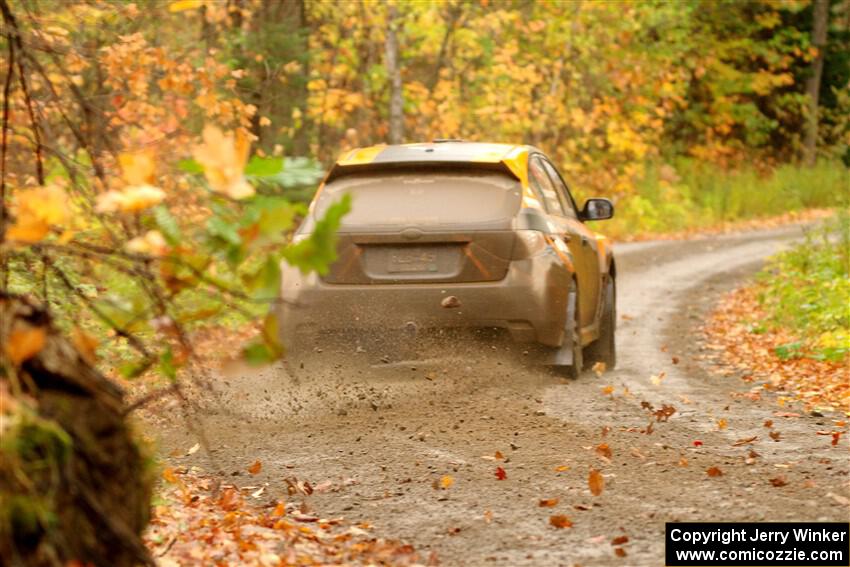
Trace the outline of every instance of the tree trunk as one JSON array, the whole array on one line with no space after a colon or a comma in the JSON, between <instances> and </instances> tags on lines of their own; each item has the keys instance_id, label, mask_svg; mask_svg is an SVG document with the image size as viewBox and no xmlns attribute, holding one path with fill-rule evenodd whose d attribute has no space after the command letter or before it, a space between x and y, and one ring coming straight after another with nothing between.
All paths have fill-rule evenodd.
<instances>
[{"instance_id":1,"label":"tree trunk","mask_svg":"<svg viewBox=\"0 0 850 567\"><path fill-rule=\"evenodd\" d=\"M816 58L812 62L812 72L806 83L806 92L808 96L808 111L804 142L804 160L806 165L814 165L816 158L818 131L818 109L819 93L824 61L824 53L827 39L829 0L814 0L813 11L813 21L812 44L818 51Z\"/></svg>"},{"instance_id":2,"label":"tree trunk","mask_svg":"<svg viewBox=\"0 0 850 567\"><path fill-rule=\"evenodd\" d=\"M386 64L387 72L390 82L389 127L388 139L391 144L401 144L404 136L404 123L402 83L399 59L399 53L397 33L398 17L397 7L393 4L388 7L388 17L386 37Z\"/></svg>"},{"instance_id":3,"label":"tree trunk","mask_svg":"<svg viewBox=\"0 0 850 567\"><path fill-rule=\"evenodd\" d=\"M47 313L25 298L0 293L0 479L0 564L12 567L80 564L123 566L154 565L140 537L149 517L152 477L150 466L133 438L125 414L121 389L97 372L74 347L51 324Z\"/></svg>"}]
</instances>

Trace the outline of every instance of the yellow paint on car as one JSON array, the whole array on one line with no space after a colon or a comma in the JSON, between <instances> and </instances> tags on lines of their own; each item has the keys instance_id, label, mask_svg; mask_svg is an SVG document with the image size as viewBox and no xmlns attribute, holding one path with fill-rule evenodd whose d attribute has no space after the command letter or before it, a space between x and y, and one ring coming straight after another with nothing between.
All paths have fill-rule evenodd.
<instances>
[{"instance_id":1,"label":"yellow paint on car","mask_svg":"<svg viewBox=\"0 0 850 567\"><path fill-rule=\"evenodd\" d=\"M351 151L338 160L337 164L342 166L359 165L371 163L381 152L385 150L387 146L384 144L377 145L363 148L358 148Z\"/></svg>"}]
</instances>

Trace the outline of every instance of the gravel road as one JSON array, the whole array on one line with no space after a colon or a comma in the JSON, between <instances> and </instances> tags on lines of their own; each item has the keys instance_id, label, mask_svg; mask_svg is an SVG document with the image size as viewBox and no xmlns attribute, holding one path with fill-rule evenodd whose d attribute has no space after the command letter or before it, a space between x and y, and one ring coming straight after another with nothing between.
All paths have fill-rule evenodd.
<instances>
[{"instance_id":1,"label":"gravel road","mask_svg":"<svg viewBox=\"0 0 850 567\"><path fill-rule=\"evenodd\" d=\"M285 496L303 501L319 515L368 522L376 535L408 541L427 559L433 552L442 565L663 565L665 521L848 520L849 464L846 437L834 448L830 437L815 434L832 426L830 416L780 417L777 412L800 411L781 407L769 396L757 401L740 396L754 386L737 378L709 374L696 337L704 314L721 293L757 270L764 258L803 234L800 226L695 240L616 245L618 272L618 367L598 377L591 371L572 381L518 364L521 354L504 345L449 345L426 360L404 361L373 368L359 362L359 354L334 359L326 371L296 382L277 366L260 371L233 366L220 377L221 401L199 400L207 408L200 422L213 451L170 460L177 464L197 465L239 484L269 484L261 499L284 497L288 476L320 488L309 496ZM178 420L160 427L163 454L186 450L198 439ZM604 492L594 497L587 486L591 466L604 475ZM656 410L667 404L677 411L665 422L651 416L646 404ZM551 515L567 515L573 527L559 530L548 523ZM625 535L625 557L617 556L610 540ZM258 458L264 466L255 478L244 471ZM608 460L594 449L604 442L612 450ZM447 489L435 488L446 474L454 481ZM539 507L539 500L558 498L555 507ZM710 477L707 469L717 466L723 475ZM735 446L735 441L758 436L752 443ZM506 472L505 480L496 479L497 466ZM779 477L788 483L780 487L769 481ZM665 373L659 384L649 379Z\"/></svg>"}]
</instances>

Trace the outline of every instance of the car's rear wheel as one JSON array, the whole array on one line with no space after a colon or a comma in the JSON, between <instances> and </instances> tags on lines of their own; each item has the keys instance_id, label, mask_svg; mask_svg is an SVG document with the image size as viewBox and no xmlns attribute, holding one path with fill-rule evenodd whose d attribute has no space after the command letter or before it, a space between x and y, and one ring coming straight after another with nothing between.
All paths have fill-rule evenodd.
<instances>
[{"instance_id":1,"label":"car's rear wheel","mask_svg":"<svg viewBox=\"0 0 850 567\"><path fill-rule=\"evenodd\" d=\"M616 364L616 344L615 340L616 318L616 283L614 277L609 277L605 289L605 294L602 314L600 322L600 333L598 338L585 349L584 360L586 366L591 366L598 363L603 363L607 369L613 369Z\"/></svg>"},{"instance_id":2,"label":"car's rear wheel","mask_svg":"<svg viewBox=\"0 0 850 567\"><path fill-rule=\"evenodd\" d=\"M579 311L578 288L573 279L568 296L567 305L567 312L565 320L565 333L562 345L555 353L553 368L559 373L569 378L575 378L579 376L583 367L583 355L580 336L580 326Z\"/></svg>"}]
</instances>

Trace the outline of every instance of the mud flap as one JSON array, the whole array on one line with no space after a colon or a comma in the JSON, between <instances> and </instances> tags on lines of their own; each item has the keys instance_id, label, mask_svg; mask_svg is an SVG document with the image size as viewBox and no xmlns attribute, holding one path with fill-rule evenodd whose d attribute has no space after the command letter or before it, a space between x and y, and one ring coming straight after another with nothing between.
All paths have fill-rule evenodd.
<instances>
[{"instance_id":1,"label":"mud flap","mask_svg":"<svg viewBox=\"0 0 850 567\"><path fill-rule=\"evenodd\" d=\"M576 350L575 343L580 340L577 325L576 308L577 310L577 292L573 284L568 295L567 304L567 315L565 323L564 339L561 346L552 353L552 358L549 364L564 367L581 365L580 347ZM578 361L574 360L579 357Z\"/></svg>"}]
</instances>

